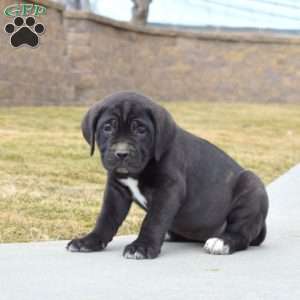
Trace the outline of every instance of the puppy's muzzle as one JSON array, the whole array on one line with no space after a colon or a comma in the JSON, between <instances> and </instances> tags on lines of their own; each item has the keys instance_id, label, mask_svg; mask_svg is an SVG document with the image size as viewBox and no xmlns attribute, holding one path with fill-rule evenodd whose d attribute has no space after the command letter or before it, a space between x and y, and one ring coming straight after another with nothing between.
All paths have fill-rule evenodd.
<instances>
[{"instance_id":1,"label":"puppy's muzzle","mask_svg":"<svg viewBox=\"0 0 300 300\"><path fill-rule=\"evenodd\" d=\"M129 151L115 151L114 154L117 158L121 160L125 160L128 156L129 155Z\"/></svg>"},{"instance_id":2,"label":"puppy's muzzle","mask_svg":"<svg viewBox=\"0 0 300 300\"><path fill-rule=\"evenodd\" d=\"M112 144L111 150L116 158L120 161L125 161L129 158L130 154L135 152L135 149L129 144L124 142L120 142L113 145Z\"/></svg>"},{"instance_id":3,"label":"puppy's muzzle","mask_svg":"<svg viewBox=\"0 0 300 300\"><path fill-rule=\"evenodd\" d=\"M133 145L128 142L122 142L117 142L112 144L106 157L106 165L109 170L113 170L120 174L126 174L138 171L140 168L141 161L141 157L137 149Z\"/></svg>"}]
</instances>

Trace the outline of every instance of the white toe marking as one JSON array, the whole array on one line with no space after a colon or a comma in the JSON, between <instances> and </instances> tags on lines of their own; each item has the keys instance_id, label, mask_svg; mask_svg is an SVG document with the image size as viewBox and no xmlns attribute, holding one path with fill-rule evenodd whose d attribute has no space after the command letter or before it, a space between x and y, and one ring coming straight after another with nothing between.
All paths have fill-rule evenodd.
<instances>
[{"instance_id":1,"label":"white toe marking","mask_svg":"<svg viewBox=\"0 0 300 300\"><path fill-rule=\"evenodd\" d=\"M137 180L133 178L129 177L125 179L119 179L120 182L129 188L131 192L134 199L138 202L145 208L147 208L147 201L143 194L140 191L138 187L138 180Z\"/></svg>"},{"instance_id":2,"label":"white toe marking","mask_svg":"<svg viewBox=\"0 0 300 300\"><path fill-rule=\"evenodd\" d=\"M207 240L204 246L204 250L209 253L212 254L220 254L224 255L225 254L229 254L230 250L229 246L225 244L223 240L219 238L211 238Z\"/></svg>"},{"instance_id":3,"label":"white toe marking","mask_svg":"<svg viewBox=\"0 0 300 300\"><path fill-rule=\"evenodd\" d=\"M124 258L131 259L143 259L144 257L142 253L141 255L141 253L137 251L132 254L128 252L124 254L126 255L123 255L126 257Z\"/></svg>"},{"instance_id":4,"label":"white toe marking","mask_svg":"<svg viewBox=\"0 0 300 300\"><path fill-rule=\"evenodd\" d=\"M124 254L125 258L130 259L135 259L135 254L132 254L128 252L126 254L125 252L125 256Z\"/></svg>"},{"instance_id":5,"label":"white toe marking","mask_svg":"<svg viewBox=\"0 0 300 300\"><path fill-rule=\"evenodd\" d=\"M167 232L165 235L164 240L166 241L170 241L171 239L171 237L169 233Z\"/></svg>"},{"instance_id":6,"label":"white toe marking","mask_svg":"<svg viewBox=\"0 0 300 300\"><path fill-rule=\"evenodd\" d=\"M138 259L143 259L144 257L144 255L139 252L135 252L135 258Z\"/></svg>"},{"instance_id":7,"label":"white toe marking","mask_svg":"<svg viewBox=\"0 0 300 300\"><path fill-rule=\"evenodd\" d=\"M68 251L73 252L79 252L80 250L72 244L70 244L67 248Z\"/></svg>"}]
</instances>

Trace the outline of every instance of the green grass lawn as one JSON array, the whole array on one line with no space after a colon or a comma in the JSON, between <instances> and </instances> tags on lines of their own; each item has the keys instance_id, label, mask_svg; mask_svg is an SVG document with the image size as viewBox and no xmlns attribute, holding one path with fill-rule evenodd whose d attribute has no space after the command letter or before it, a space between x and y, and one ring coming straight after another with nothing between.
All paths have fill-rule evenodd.
<instances>
[{"instance_id":1,"label":"green grass lawn","mask_svg":"<svg viewBox=\"0 0 300 300\"><path fill-rule=\"evenodd\" d=\"M92 228L101 203L106 177L100 162L98 153L93 158L89 158L89 148L81 136L80 123L87 108L61 107L49 108L36 107L32 108L0 108L0 242L8 242L55 239L69 239L75 235L84 234ZM261 176L266 184L300 161L300 106L294 105L260 104L241 104L179 102L162 104L169 109L180 126L216 144L227 152L243 166L254 171ZM119 234L136 233L144 213L134 205L129 216L119 230Z\"/></svg>"}]
</instances>

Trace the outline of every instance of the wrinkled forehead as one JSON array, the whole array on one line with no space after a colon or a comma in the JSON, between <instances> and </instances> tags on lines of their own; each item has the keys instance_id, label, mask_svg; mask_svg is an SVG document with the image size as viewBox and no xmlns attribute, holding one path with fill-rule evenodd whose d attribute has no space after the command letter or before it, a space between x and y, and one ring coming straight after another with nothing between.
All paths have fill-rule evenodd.
<instances>
[{"instance_id":1,"label":"wrinkled forehead","mask_svg":"<svg viewBox=\"0 0 300 300\"><path fill-rule=\"evenodd\" d=\"M134 119L137 119L146 121L150 121L150 116L149 109L142 104L143 103L128 101L123 101L120 103L115 104L107 107L103 115L103 119L101 118L104 121L110 118L116 118L122 123L128 123Z\"/></svg>"}]
</instances>

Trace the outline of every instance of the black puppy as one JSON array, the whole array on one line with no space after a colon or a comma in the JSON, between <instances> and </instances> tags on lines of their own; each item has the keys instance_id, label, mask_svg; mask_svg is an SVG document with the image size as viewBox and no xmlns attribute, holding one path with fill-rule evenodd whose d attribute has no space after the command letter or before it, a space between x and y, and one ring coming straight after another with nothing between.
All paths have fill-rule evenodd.
<instances>
[{"instance_id":1,"label":"black puppy","mask_svg":"<svg viewBox=\"0 0 300 300\"><path fill-rule=\"evenodd\" d=\"M265 221L268 209L268 197L262 181L252 172L245 170L221 150L207 141L193 135L178 127L170 115L164 108L142 95L132 92L122 92L111 95L90 108L83 121L82 128L84 137L90 145L92 156L96 142L100 150L102 162L109 173L102 208L94 229L84 237L72 240L67 246L68 250L85 252L102 250L113 238L126 216L133 200L147 212L137 239L125 248L123 255L127 258L143 259L158 257L166 234L172 240L189 240L205 242L204 249L210 254L228 254L245 249L250 245L260 245L267 235Z\"/></svg>"}]
</instances>

